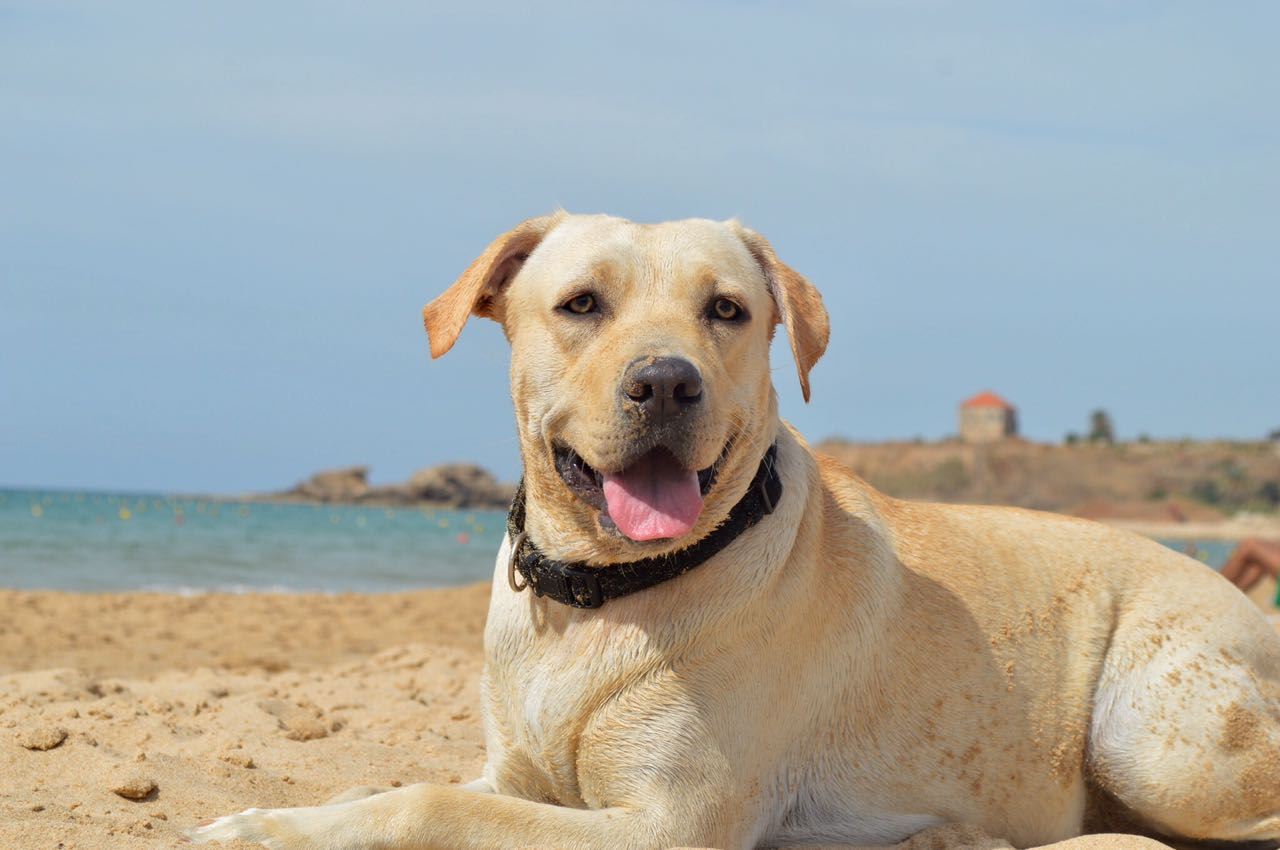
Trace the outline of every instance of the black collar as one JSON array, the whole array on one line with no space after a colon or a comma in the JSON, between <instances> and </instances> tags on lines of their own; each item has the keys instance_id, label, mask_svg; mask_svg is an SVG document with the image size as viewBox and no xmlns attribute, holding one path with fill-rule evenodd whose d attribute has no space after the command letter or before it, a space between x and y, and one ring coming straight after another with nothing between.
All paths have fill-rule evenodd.
<instances>
[{"instance_id":1,"label":"black collar","mask_svg":"<svg viewBox=\"0 0 1280 850\"><path fill-rule=\"evenodd\" d=\"M568 563L549 559L541 553L525 533L525 492L522 481L518 487L506 522L512 546L508 569L508 582L516 592L530 586L536 596L544 596L574 608L597 609L607 601L650 588L694 569L724 549L740 535L773 511L782 496L782 482L775 464L777 447L775 443L767 450L749 487L723 523L701 539L686 548L667 554L631 562L592 567L582 563ZM516 584L516 571L523 577L525 584Z\"/></svg>"}]
</instances>

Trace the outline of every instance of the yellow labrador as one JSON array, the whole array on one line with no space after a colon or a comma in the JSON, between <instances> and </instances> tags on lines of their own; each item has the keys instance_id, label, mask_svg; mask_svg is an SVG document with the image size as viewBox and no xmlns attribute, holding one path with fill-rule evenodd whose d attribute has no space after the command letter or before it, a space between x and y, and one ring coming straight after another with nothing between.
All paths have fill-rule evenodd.
<instances>
[{"instance_id":1,"label":"yellow labrador","mask_svg":"<svg viewBox=\"0 0 1280 850\"><path fill-rule=\"evenodd\" d=\"M918 504L887 498L846 470L817 456L778 416L767 355L776 325L785 325L807 399L809 371L825 349L829 323L818 292L757 234L735 223L698 220L642 225L611 217L558 214L525 222L496 240L424 314L434 357L448 351L473 313L500 321L512 347L511 386L525 471L523 492L498 559L485 638L484 711L488 759L481 778L465 787L412 786L321 807L246 811L193 831L198 840L240 838L291 849L552 847L591 850L702 845L721 848L886 844L943 822L968 822L1025 847L1076 836L1108 811L1159 834L1201 839L1280 839L1280 640L1238 590L1202 566L1147 539L1089 522L1015 509Z\"/></svg>"}]
</instances>

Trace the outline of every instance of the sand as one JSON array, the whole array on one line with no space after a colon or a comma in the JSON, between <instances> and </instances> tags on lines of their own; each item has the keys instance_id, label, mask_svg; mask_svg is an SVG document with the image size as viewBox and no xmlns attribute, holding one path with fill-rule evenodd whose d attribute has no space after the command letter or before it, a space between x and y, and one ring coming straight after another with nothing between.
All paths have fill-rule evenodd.
<instances>
[{"instance_id":1,"label":"sand","mask_svg":"<svg viewBox=\"0 0 1280 850\"><path fill-rule=\"evenodd\" d=\"M0 591L0 812L0 848L164 848L176 846L181 829L206 818L250 807L316 804L354 785L468 781L477 776L483 761L483 740L477 715L481 633L489 588L475 585L464 589L378 596L222 595L184 597L149 594L88 595Z\"/></svg>"},{"instance_id":2,"label":"sand","mask_svg":"<svg viewBox=\"0 0 1280 850\"><path fill-rule=\"evenodd\" d=\"M156 848L177 846L181 829L206 818L248 808L315 804L354 786L465 782L477 776L483 761L483 738L477 709L481 635L489 588L479 585L460 589L383 595L216 595L102 594L0 591L0 821L0 848ZM951 827L914 837L901 850L993 850L1009 846L966 827ZM1065 850L1162 848L1156 842L1125 836L1093 836L1057 845Z\"/></svg>"}]
</instances>

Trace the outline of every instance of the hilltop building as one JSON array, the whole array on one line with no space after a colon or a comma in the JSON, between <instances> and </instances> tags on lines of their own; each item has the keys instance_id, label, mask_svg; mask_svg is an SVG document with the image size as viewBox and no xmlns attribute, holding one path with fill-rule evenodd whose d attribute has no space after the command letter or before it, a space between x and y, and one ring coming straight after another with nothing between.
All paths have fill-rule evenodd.
<instances>
[{"instance_id":1,"label":"hilltop building","mask_svg":"<svg viewBox=\"0 0 1280 850\"><path fill-rule=\"evenodd\" d=\"M959 409L959 433L964 442L980 444L997 442L1017 435L1017 419L1016 408L1004 399L990 391L985 391L962 402Z\"/></svg>"}]
</instances>

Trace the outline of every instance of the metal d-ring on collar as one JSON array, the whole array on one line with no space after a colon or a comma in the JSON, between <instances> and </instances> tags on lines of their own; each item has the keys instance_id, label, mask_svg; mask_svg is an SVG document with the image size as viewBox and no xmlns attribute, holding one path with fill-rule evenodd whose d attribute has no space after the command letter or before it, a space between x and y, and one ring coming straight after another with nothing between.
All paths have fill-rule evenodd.
<instances>
[{"instance_id":1,"label":"metal d-ring on collar","mask_svg":"<svg viewBox=\"0 0 1280 850\"><path fill-rule=\"evenodd\" d=\"M742 533L773 512L782 495L782 481L776 467L777 447L774 443L766 452L746 493L732 509L724 522L703 538L683 549L668 554L625 563L594 566L578 562L562 562L548 558L539 551L525 532L525 493L523 482L518 486L508 518L508 535L511 542L507 573L509 587L517 594L528 586L539 598L544 596L571 607L590 609L599 608L604 602L650 588L694 569L728 546ZM524 581L523 585L517 581L517 572Z\"/></svg>"},{"instance_id":2,"label":"metal d-ring on collar","mask_svg":"<svg viewBox=\"0 0 1280 850\"><path fill-rule=\"evenodd\" d=\"M512 540L508 559L507 578L509 586L514 592L518 593L524 590L528 585L528 581L524 584L518 584L516 580L516 568L517 554L521 545L523 544L527 537L526 531L519 531ZM523 496L522 485L521 486L521 496Z\"/></svg>"},{"instance_id":3,"label":"metal d-ring on collar","mask_svg":"<svg viewBox=\"0 0 1280 850\"><path fill-rule=\"evenodd\" d=\"M520 546L528 536L521 530L511 541L511 552L507 552L507 584L518 593L529 586L529 581L522 584L516 584L516 553L520 551ZM524 495L524 481L521 481L521 495Z\"/></svg>"}]
</instances>

